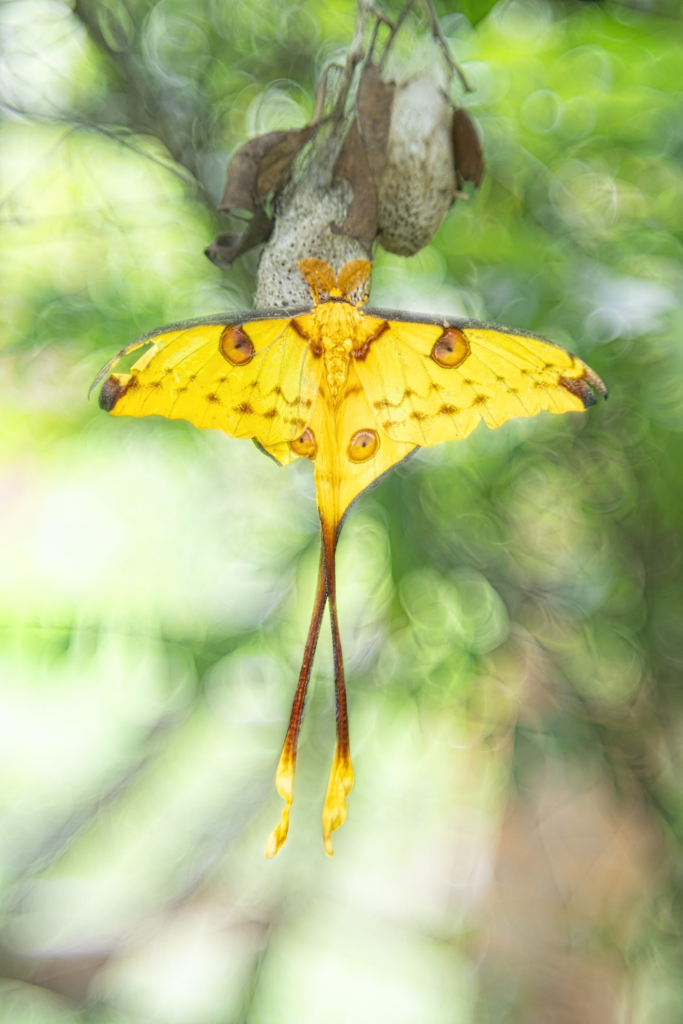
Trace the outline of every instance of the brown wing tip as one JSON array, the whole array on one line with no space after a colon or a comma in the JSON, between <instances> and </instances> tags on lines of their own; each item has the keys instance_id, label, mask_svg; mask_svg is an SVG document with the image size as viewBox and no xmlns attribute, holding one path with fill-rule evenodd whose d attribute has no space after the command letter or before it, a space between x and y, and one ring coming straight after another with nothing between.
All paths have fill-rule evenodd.
<instances>
[{"instance_id":1,"label":"brown wing tip","mask_svg":"<svg viewBox=\"0 0 683 1024\"><path fill-rule=\"evenodd\" d=\"M146 335L136 339L127 345L107 362L100 370L91 385L88 391L88 400L96 388L113 367L115 367L122 358L146 344L150 339L150 335ZM151 336L161 333L157 331L150 332Z\"/></svg>"},{"instance_id":2,"label":"brown wing tip","mask_svg":"<svg viewBox=\"0 0 683 1024\"><path fill-rule=\"evenodd\" d=\"M105 381L101 389L98 400L100 408L107 412L111 412L118 401L127 390L127 383L130 378L130 375L117 375L111 374Z\"/></svg>"},{"instance_id":3,"label":"brown wing tip","mask_svg":"<svg viewBox=\"0 0 683 1024\"><path fill-rule=\"evenodd\" d=\"M586 367L585 378L602 396L606 401L609 393L607 387L601 379L590 367Z\"/></svg>"},{"instance_id":4,"label":"brown wing tip","mask_svg":"<svg viewBox=\"0 0 683 1024\"><path fill-rule=\"evenodd\" d=\"M561 377L558 383L570 393L581 400L586 409L597 404L598 400L593 387L606 399L609 395L606 387L600 378L587 367L582 378L567 378Z\"/></svg>"}]
</instances>

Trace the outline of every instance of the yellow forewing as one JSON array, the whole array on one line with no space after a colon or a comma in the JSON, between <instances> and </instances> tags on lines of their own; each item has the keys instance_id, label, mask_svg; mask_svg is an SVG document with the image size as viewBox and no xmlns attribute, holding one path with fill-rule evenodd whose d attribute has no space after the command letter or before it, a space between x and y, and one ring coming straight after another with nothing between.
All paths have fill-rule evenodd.
<instances>
[{"instance_id":1,"label":"yellow forewing","mask_svg":"<svg viewBox=\"0 0 683 1024\"><path fill-rule=\"evenodd\" d=\"M140 417L154 414L188 421L199 427L220 429L231 436L256 439L265 447L273 447L284 456L289 454L286 442L300 434L308 421L318 385L321 360L314 360L305 341L292 327L290 318L247 321L241 327L253 349L253 356L243 364L234 365L220 350L227 324L206 323L168 331L151 339L151 348L134 364L129 374L111 375L103 386L100 403L114 415ZM308 316L299 316L299 322L305 325Z\"/></svg>"},{"instance_id":2,"label":"yellow forewing","mask_svg":"<svg viewBox=\"0 0 683 1024\"><path fill-rule=\"evenodd\" d=\"M466 340L469 352L457 366L443 367L433 357L434 347L448 325L413 322L390 321L388 329L370 346L366 356L357 363L359 375L383 431L394 440L428 446L449 439L462 439L472 432L482 418L489 427L497 428L512 417L530 417L546 409L554 413L581 410L594 402L593 392L584 381L601 386L601 382L582 361L565 350L539 338L482 325L459 324L459 332Z\"/></svg>"},{"instance_id":3,"label":"yellow forewing","mask_svg":"<svg viewBox=\"0 0 683 1024\"><path fill-rule=\"evenodd\" d=\"M429 322L428 318L401 319L379 310L363 311L349 303L325 300L306 310L271 311L261 320L251 313L232 324L218 317L199 323L181 324L132 343L120 356L147 343L151 346L126 374L111 374L102 388L100 404L115 415L143 416L154 414L187 420L197 426L215 428L235 437L251 438L282 465L302 456L313 459L320 512L329 524L338 524L351 502L387 470L410 455L416 447L468 436L481 420L494 429L516 416L529 417L546 410L556 413L581 410L596 401L593 386L606 395L604 385L588 366L569 352L535 335L473 321ZM119 357L102 371L108 373Z\"/></svg>"}]
</instances>

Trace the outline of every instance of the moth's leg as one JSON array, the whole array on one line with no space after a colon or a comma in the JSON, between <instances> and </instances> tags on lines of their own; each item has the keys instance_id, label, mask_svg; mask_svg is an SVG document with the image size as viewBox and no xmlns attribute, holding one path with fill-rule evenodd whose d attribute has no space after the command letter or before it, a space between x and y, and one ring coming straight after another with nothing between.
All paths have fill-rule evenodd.
<instances>
[{"instance_id":1,"label":"moth's leg","mask_svg":"<svg viewBox=\"0 0 683 1024\"><path fill-rule=\"evenodd\" d=\"M330 610L334 659L336 707L336 741L334 757L322 816L325 851L329 856L333 856L332 833L343 825L347 814L346 799L352 788L354 779L350 753L346 696L342 650L337 615L335 569L335 553L337 534L336 526L321 520L322 532L322 544L325 560L325 570Z\"/></svg>"},{"instance_id":2,"label":"moth's leg","mask_svg":"<svg viewBox=\"0 0 683 1024\"><path fill-rule=\"evenodd\" d=\"M280 796L286 801L280 822L268 839L265 852L267 858L275 856L287 838L290 810L292 805L298 741L305 705L305 701L327 596L326 583L324 550L321 545L321 551L315 600L298 683L293 704L288 728L281 756L276 773L276 787Z\"/></svg>"}]
</instances>

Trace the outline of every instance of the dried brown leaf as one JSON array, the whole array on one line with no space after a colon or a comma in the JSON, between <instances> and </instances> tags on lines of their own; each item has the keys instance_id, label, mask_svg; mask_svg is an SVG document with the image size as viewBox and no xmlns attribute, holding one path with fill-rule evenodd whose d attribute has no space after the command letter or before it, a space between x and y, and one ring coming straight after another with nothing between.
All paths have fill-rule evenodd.
<instances>
[{"instance_id":1,"label":"dried brown leaf","mask_svg":"<svg viewBox=\"0 0 683 1024\"><path fill-rule=\"evenodd\" d=\"M363 69L360 79L356 101L357 120L370 168L376 185L378 188L386 166L388 144L392 107L396 88L395 83L382 81L378 66L368 62Z\"/></svg>"},{"instance_id":2,"label":"dried brown leaf","mask_svg":"<svg viewBox=\"0 0 683 1024\"><path fill-rule=\"evenodd\" d=\"M223 269L229 269L235 259L254 246L269 239L273 229L274 221L266 214L264 207L260 205L243 233L221 233L216 238L204 251L206 256L217 266Z\"/></svg>"},{"instance_id":3,"label":"dried brown leaf","mask_svg":"<svg viewBox=\"0 0 683 1024\"><path fill-rule=\"evenodd\" d=\"M481 143L475 125L466 111L461 108L455 108L453 112L452 129L452 138L454 161L457 175L460 179L473 182L476 188L480 186L485 168Z\"/></svg>"},{"instance_id":4,"label":"dried brown leaf","mask_svg":"<svg viewBox=\"0 0 683 1024\"><path fill-rule=\"evenodd\" d=\"M224 194L219 206L219 210L242 209L254 212L272 190L276 192L281 189L290 170L294 159L302 147L311 137L317 128L314 124L304 128L274 132L256 137L240 147L230 162Z\"/></svg>"},{"instance_id":5,"label":"dried brown leaf","mask_svg":"<svg viewBox=\"0 0 683 1024\"><path fill-rule=\"evenodd\" d=\"M357 118L354 118L347 135L335 169L335 177L347 179L353 188L353 198L348 208L345 220L340 227L333 225L331 230L337 234L343 234L357 239L369 247L377 232L377 193L367 154L362 140Z\"/></svg>"}]
</instances>

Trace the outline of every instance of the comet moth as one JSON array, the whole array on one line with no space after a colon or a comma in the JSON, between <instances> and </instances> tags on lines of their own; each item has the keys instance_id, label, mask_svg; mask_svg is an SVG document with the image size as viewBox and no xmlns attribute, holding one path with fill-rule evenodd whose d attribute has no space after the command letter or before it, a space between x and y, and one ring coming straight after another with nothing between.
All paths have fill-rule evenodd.
<instances>
[{"instance_id":1,"label":"comet moth","mask_svg":"<svg viewBox=\"0 0 683 1024\"><path fill-rule=\"evenodd\" d=\"M288 729L276 774L276 788L285 802L281 820L268 839L266 857L275 856L287 837L302 716L324 608L329 601L334 659L336 706L336 747L322 816L325 851L332 856L332 833L344 823L353 779L342 652L337 612L335 549L344 515L353 501L388 470L413 454L419 447L467 437L482 419L492 429L515 417L529 417L545 410L555 413L581 411L597 402L596 392L607 398L605 384L582 360L548 340L525 331L471 320L430 317L365 307L371 264L363 259L349 262L337 273L321 259L303 259L298 266L311 288L312 302L306 306L224 314L166 326L137 338L104 366L93 385L103 382L98 403L115 417L156 415L187 420L198 427L218 429L233 437L249 439L282 466L302 457L313 462L321 531L321 556L313 611ZM110 373L121 357L147 344L147 350L127 374Z\"/></svg>"}]
</instances>

